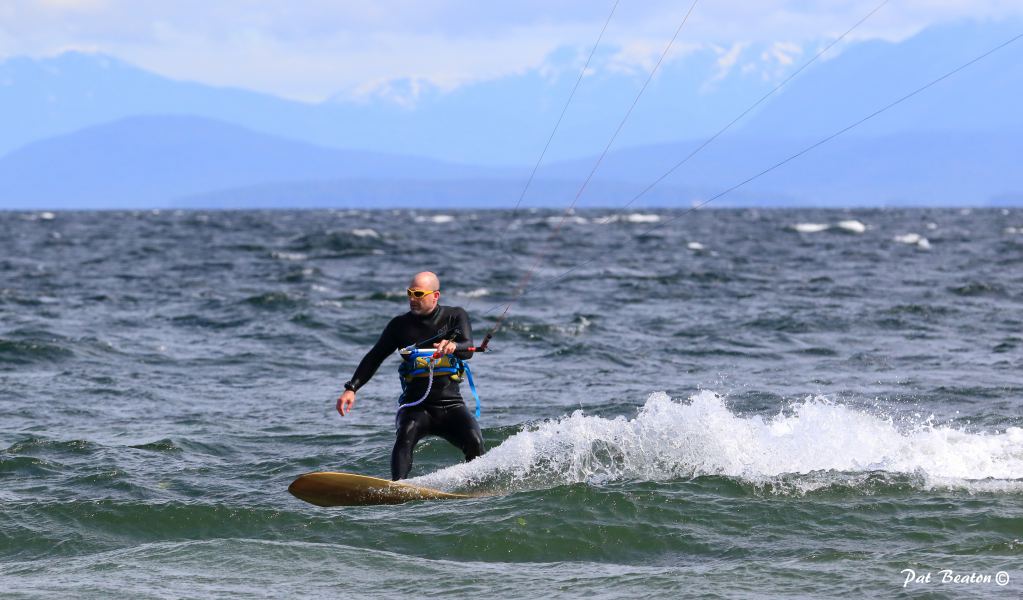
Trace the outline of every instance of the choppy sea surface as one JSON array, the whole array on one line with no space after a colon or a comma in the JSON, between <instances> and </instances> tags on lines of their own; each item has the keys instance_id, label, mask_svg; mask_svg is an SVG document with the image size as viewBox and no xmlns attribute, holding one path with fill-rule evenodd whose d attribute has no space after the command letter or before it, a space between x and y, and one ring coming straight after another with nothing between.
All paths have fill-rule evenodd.
<instances>
[{"instance_id":1,"label":"choppy sea surface","mask_svg":"<svg viewBox=\"0 0 1023 600\"><path fill-rule=\"evenodd\" d=\"M1023 586L1023 210L737 210L576 213L558 230L559 212L412 212L408 211L0 213L0 595L13 598L394 597L788 597L1018 598ZM467 306L480 340L539 253L544 254L527 294L514 304L489 353L473 358L488 454L466 465L442 439L427 439L417 450L413 481L446 490L485 493L480 499L329 510L305 504L285 491L296 475L314 470L340 470L387 477L398 383L392 359L360 393L353 415L341 419L332 407L342 384L390 318L408 309L402 292L411 273L430 268L442 278L442 303Z\"/></svg>"}]
</instances>

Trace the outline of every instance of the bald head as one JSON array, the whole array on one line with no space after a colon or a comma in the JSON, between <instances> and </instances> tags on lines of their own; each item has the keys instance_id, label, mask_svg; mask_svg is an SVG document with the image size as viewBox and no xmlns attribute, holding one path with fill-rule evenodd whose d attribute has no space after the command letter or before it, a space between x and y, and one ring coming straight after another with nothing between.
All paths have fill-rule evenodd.
<instances>
[{"instance_id":1,"label":"bald head","mask_svg":"<svg viewBox=\"0 0 1023 600\"><path fill-rule=\"evenodd\" d=\"M440 290L440 284L439 279L435 273L427 271L416 274L412 279L409 287L427 290Z\"/></svg>"},{"instance_id":2,"label":"bald head","mask_svg":"<svg viewBox=\"0 0 1023 600\"><path fill-rule=\"evenodd\" d=\"M418 273L413 277L410 283L409 288L413 290L420 290L433 292L418 298L410 295L409 300L409 304L411 312L418 315L428 315L434 311L439 301L440 293L439 294L440 284L439 279L435 273L426 271Z\"/></svg>"}]
</instances>

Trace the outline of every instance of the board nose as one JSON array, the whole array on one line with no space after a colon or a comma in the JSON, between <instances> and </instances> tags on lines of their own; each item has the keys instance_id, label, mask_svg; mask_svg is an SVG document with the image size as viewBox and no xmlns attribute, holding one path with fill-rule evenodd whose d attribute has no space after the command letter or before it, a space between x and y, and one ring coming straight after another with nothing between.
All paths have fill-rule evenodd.
<instances>
[{"instance_id":1,"label":"board nose","mask_svg":"<svg viewBox=\"0 0 1023 600\"><path fill-rule=\"evenodd\" d=\"M289 485L288 490L292 495L306 502L316 505L326 507L350 503L349 495L344 488L339 489L330 485L331 479L324 477L331 474L319 473L306 473L298 477Z\"/></svg>"}]
</instances>

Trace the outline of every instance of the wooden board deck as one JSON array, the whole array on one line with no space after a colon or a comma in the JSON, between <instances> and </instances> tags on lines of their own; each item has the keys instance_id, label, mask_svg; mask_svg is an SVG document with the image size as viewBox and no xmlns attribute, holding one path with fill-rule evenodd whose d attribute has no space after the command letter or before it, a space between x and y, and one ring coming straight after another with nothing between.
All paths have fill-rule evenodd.
<instances>
[{"instance_id":1,"label":"wooden board deck","mask_svg":"<svg viewBox=\"0 0 1023 600\"><path fill-rule=\"evenodd\" d=\"M299 499L320 506L355 506L397 504L420 500L443 500L471 498L475 496L450 493L424 487L367 476L340 472L315 472L299 476L289 487L288 491Z\"/></svg>"}]
</instances>

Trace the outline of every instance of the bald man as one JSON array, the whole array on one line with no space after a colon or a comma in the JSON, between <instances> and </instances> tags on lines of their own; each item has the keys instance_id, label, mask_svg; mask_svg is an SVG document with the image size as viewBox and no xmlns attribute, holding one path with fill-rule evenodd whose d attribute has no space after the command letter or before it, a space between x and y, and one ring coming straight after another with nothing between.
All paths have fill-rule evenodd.
<instances>
[{"instance_id":1,"label":"bald man","mask_svg":"<svg viewBox=\"0 0 1023 600\"><path fill-rule=\"evenodd\" d=\"M374 346L361 361L337 402L337 410L343 417L352 410L358 390L369 381L387 356L399 349L429 343L442 355L453 354L457 359L468 360L473 354L466 349L473 347L470 322L466 311L459 307L439 306L440 284L438 277L433 272L421 272L414 276L407 291L410 310L390 321ZM458 379L453 379L450 374L437 374L431 384L429 376L413 378L407 382L400 398L397 422L397 438L391 456L391 472L393 481L406 478L412 467L412 454L417 443L427 435L440 436L460 449L468 461L481 455L484 449L480 427L461 397Z\"/></svg>"}]
</instances>

